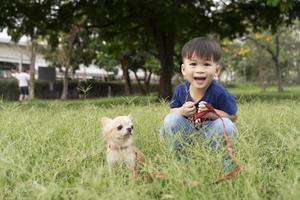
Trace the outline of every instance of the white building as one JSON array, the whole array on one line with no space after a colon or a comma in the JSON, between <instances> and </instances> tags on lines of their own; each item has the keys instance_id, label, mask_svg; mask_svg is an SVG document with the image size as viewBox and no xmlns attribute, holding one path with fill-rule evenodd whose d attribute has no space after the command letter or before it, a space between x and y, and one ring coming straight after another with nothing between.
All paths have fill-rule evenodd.
<instances>
[{"instance_id":1,"label":"white building","mask_svg":"<svg viewBox=\"0 0 300 200\"><path fill-rule=\"evenodd\" d=\"M30 61L30 42L28 38L24 37L17 43L12 42L9 36L3 31L0 35L0 78L11 78L11 69L17 69L21 70L21 66L26 69L29 69ZM75 74L71 77L77 79L82 79L86 80L88 79L103 80L107 80L109 76L121 80L123 75L123 71L122 71L121 67L117 66L119 72L115 76L113 72L109 72L104 69L92 64L87 67L83 65L79 65L79 69L75 70ZM36 80L38 77L38 71L39 67L48 67L49 63L42 57L44 56L37 51L36 58L35 68L36 74ZM56 79L62 79L63 74L60 69L56 69ZM144 78L144 73L142 70L138 70L137 74L140 78ZM158 81L159 77L153 73L152 76L151 81ZM133 72L129 71L131 80L135 80L135 76Z\"/></svg>"},{"instance_id":2,"label":"white building","mask_svg":"<svg viewBox=\"0 0 300 200\"><path fill-rule=\"evenodd\" d=\"M12 42L9 38L5 38L1 37L0 40L0 78L11 78L11 69L21 69L21 66L26 69L29 69L30 61L30 46L29 42L22 40L17 43ZM109 72L94 65L90 65L89 67L85 67L84 65L80 65L78 70L75 71L74 78L83 79L97 79L104 80L109 74ZM36 57L35 70L38 75L38 67L48 67L49 63L43 57L43 55L37 52ZM56 73L58 79L62 78L62 73L57 68Z\"/></svg>"},{"instance_id":3,"label":"white building","mask_svg":"<svg viewBox=\"0 0 300 200\"><path fill-rule=\"evenodd\" d=\"M26 41L21 41L17 44L13 42L8 38L0 38L0 78L9 78L10 76L10 70L13 69L20 69L21 64L21 62L23 67L28 68L29 68L30 62L30 53L29 46ZM48 64L45 60L41 54L37 54L36 59L36 64L35 68L38 69L38 67L46 67L49 65Z\"/></svg>"}]
</instances>

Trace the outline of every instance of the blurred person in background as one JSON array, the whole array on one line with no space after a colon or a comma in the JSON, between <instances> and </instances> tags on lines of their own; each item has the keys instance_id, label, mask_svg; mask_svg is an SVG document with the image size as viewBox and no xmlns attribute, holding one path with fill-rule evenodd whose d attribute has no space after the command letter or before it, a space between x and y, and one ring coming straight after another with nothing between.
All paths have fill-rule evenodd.
<instances>
[{"instance_id":1,"label":"blurred person in background","mask_svg":"<svg viewBox=\"0 0 300 200\"><path fill-rule=\"evenodd\" d=\"M27 101L28 99L29 91L28 86L29 88L29 84L28 83L30 78L29 74L28 74L26 69L22 69L21 72L16 71L12 71L11 75L18 80L18 85L20 94L19 97L19 101Z\"/></svg>"}]
</instances>

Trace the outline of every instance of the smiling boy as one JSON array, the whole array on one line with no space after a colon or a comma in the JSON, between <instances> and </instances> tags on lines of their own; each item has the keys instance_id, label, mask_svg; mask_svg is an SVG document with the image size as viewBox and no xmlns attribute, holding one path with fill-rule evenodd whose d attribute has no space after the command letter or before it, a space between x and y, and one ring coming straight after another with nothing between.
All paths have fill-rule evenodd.
<instances>
[{"instance_id":1,"label":"smiling boy","mask_svg":"<svg viewBox=\"0 0 300 200\"><path fill-rule=\"evenodd\" d=\"M185 81L177 86L174 91L170 104L170 112L165 118L160 133L163 138L167 138L171 140L172 146L176 151L178 159L180 158L184 141L177 139L180 138L187 139L191 133L198 133L206 139L210 141L210 147L217 149L224 143L217 140L218 137L223 138L224 129L222 121L224 122L227 133L232 141L236 136L237 131L234 122L237 118L237 107L234 96L230 93L214 79L220 74L220 62L222 54L222 50L219 44L215 41L205 37L198 37L191 40L184 45L182 49L182 60L181 71ZM200 129L196 128L190 119L197 113L207 109L203 102L211 104L216 112L220 115L221 119L212 113L208 113L202 117L202 121ZM224 168L226 172L236 167L227 154L224 163Z\"/></svg>"}]
</instances>

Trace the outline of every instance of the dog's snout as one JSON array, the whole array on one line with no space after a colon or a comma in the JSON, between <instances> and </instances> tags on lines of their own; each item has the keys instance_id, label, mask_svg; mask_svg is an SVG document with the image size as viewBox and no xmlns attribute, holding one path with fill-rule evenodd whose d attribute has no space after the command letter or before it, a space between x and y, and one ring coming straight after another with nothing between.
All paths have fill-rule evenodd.
<instances>
[{"instance_id":1,"label":"dog's snout","mask_svg":"<svg viewBox=\"0 0 300 200\"><path fill-rule=\"evenodd\" d=\"M130 128L129 126L127 129L128 132L131 132L132 130L131 126Z\"/></svg>"}]
</instances>

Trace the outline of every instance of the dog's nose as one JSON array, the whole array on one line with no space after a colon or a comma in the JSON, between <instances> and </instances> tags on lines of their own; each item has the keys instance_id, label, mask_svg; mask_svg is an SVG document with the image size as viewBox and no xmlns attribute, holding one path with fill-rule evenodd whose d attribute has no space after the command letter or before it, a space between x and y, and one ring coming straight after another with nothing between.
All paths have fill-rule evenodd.
<instances>
[{"instance_id":1,"label":"dog's nose","mask_svg":"<svg viewBox=\"0 0 300 200\"><path fill-rule=\"evenodd\" d=\"M132 130L131 126L130 128L129 126L127 129L128 132L131 132Z\"/></svg>"}]
</instances>

